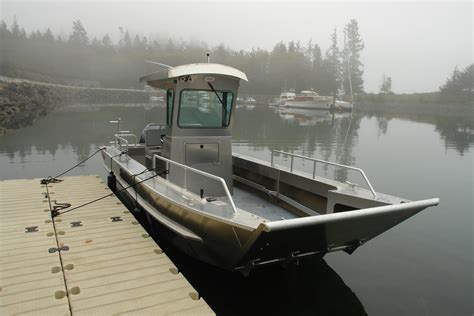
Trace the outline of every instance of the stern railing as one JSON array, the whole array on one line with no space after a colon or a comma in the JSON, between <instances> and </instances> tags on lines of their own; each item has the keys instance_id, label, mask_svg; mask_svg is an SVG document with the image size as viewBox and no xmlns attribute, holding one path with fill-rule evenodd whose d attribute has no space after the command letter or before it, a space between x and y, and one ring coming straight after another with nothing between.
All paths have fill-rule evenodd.
<instances>
[{"instance_id":1,"label":"stern railing","mask_svg":"<svg viewBox=\"0 0 474 316\"><path fill-rule=\"evenodd\" d=\"M354 167L332 162L314 158L309 157L291 153L275 150L271 151L271 166L273 167L275 166L274 161L274 155L277 154L285 155L290 157L290 171L292 174L294 167L294 157L314 162L313 163L312 178L315 179L316 175L316 165L318 162L321 163L334 166L343 168L356 171L360 173L364 179L370 190L374 198L377 198L377 194L365 173L361 168Z\"/></svg>"}]
</instances>

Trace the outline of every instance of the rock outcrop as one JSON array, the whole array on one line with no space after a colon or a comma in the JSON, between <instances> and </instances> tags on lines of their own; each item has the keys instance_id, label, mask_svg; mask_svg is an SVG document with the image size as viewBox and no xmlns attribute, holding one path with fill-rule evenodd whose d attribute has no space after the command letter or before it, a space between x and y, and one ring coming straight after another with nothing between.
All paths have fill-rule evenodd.
<instances>
[{"instance_id":1,"label":"rock outcrop","mask_svg":"<svg viewBox=\"0 0 474 316\"><path fill-rule=\"evenodd\" d=\"M55 108L66 105L77 104L112 104L135 103L149 103L151 95L156 95L156 92L152 92L143 90L92 88L51 84L1 77L0 80L0 130L11 129L16 129L26 126L31 125L35 119L48 113Z\"/></svg>"}]
</instances>

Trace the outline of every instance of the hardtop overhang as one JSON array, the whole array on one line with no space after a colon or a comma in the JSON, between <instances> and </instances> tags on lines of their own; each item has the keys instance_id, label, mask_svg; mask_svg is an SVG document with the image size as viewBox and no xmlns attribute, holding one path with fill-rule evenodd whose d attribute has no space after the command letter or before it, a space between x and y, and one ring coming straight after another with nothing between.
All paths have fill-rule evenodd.
<instances>
[{"instance_id":1,"label":"hardtop overhang","mask_svg":"<svg viewBox=\"0 0 474 316\"><path fill-rule=\"evenodd\" d=\"M239 70L229 66L211 63L196 63L192 64L188 64L169 68L143 76L139 78L139 82L146 82L148 85L159 88L164 89L168 88L175 80L185 76L196 75L209 75L229 77L241 80L248 81L246 74Z\"/></svg>"}]
</instances>

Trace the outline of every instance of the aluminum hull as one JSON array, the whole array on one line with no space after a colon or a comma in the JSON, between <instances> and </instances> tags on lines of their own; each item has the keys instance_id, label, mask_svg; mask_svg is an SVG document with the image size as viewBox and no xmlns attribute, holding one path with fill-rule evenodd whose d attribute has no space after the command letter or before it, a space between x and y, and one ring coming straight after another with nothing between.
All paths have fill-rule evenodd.
<instances>
[{"instance_id":1,"label":"aluminum hull","mask_svg":"<svg viewBox=\"0 0 474 316\"><path fill-rule=\"evenodd\" d=\"M175 236L172 240L181 250L202 261L230 270L238 270L245 273L258 266L277 263L284 264L302 257L311 255L324 256L327 252L343 250L351 252L364 243L424 209L438 203L437 199L391 205L386 201L375 202L363 197L366 193L361 191L361 196L354 198L354 204L367 205L369 208L347 212L322 214L311 213L311 195L321 196L326 187L333 189L329 196L338 196L344 193L332 183L324 183L299 175L282 171L267 165L239 157L234 157L234 176L242 184L251 184L247 194L266 195L278 205L284 205L293 210L291 218L276 218L276 213L257 213L256 209L260 203L237 204L239 212L235 214L228 211L224 202L209 202L194 194L186 191L151 171L134 176L144 171L144 165L127 154L120 155L120 151L114 147L107 147L102 153L105 167L109 172L113 171L119 184L123 187L134 185L126 190L128 197L152 217L170 229ZM280 179L288 178L287 183L298 182L291 190L298 187L307 188L309 183L315 190L305 190L310 202L304 205L305 197L298 212L299 202L283 194L273 194L271 179L277 174ZM152 175L152 179L136 184ZM248 173L253 171L257 176Z\"/></svg>"}]
</instances>

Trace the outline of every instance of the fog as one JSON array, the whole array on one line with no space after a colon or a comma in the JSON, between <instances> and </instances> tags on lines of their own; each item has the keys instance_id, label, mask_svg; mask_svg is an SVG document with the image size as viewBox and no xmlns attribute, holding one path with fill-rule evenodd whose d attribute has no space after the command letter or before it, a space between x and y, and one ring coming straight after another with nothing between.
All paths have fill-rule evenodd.
<instances>
[{"instance_id":1,"label":"fog","mask_svg":"<svg viewBox=\"0 0 474 316\"><path fill-rule=\"evenodd\" d=\"M90 37L110 34L116 41L119 36L119 25L135 34L145 35L149 38L170 38L187 41L206 42L212 47L224 42L226 47L236 50L258 48L270 50L279 42L300 41L303 46L310 40L319 44L324 52L329 46L331 32L336 26L342 48L343 27L352 18L359 22L361 36L366 44L361 56L364 67L365 92L378 92L383 72L393 78L393 92L403 93L436 91L445 81L456 65L461 69L473 62L472 19L473 7L471 2L425 2L411 3L337 2L333 3L253 2L125 2L108 1L104 2L70 1L57 2L43 1L1 1L1 16L9 26L16 15L19 24L29 32L38 29L43 31L48 27L56 34L63 34L66 38L71 30L72 21L81 20Z\"/></svg>"}]
</instances>

